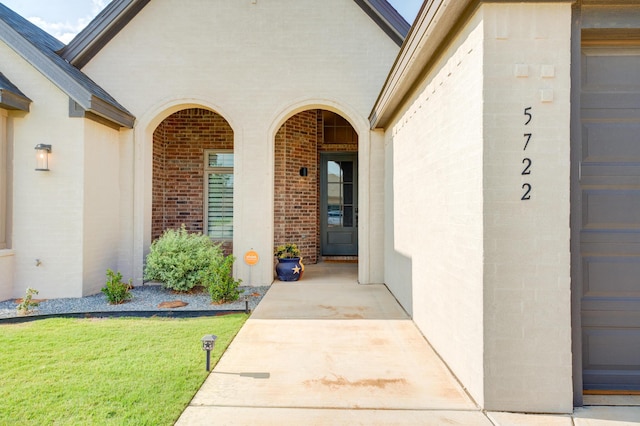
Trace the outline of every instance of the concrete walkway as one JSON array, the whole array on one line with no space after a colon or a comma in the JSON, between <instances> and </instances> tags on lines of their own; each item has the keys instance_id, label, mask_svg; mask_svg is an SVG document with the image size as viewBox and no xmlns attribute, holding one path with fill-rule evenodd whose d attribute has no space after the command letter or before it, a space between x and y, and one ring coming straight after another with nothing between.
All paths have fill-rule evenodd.
<instances>
[{"instance_id":1,"label":"concrete walkway","mask_svg":"<svg viewBox=\"0 0 640 426\"><path fill-rule=\"evenodd\" d=\"M299 283L275 283L246 323L178 421L177 425L439 425L447 424L466 425L631 425L640 423L640 407L593 407L576 410L573 416L531 415L504 413L486 413L478 407L443 363L387 289L381 285L357 285L356 280L357 266L348 264L323 264L309 267Z\"/></svg>"}]
</instances>

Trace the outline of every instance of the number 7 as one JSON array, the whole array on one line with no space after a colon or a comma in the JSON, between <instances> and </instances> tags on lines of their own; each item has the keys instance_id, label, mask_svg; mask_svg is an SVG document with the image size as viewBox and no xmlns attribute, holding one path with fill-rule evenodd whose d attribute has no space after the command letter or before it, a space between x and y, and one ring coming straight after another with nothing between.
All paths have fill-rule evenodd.
<instances>
[{"instance_id":1,"label":"number 7","mask_svg":"<svg viewBox=\"0 0 640 426\"><path fill-rule=\"evenodd\" d=\"M524 150L525 152L531 139L532 135L531 133L527 133L523 136L526 137L525 146L524 144Z\"/></svg>"}]
</instances>

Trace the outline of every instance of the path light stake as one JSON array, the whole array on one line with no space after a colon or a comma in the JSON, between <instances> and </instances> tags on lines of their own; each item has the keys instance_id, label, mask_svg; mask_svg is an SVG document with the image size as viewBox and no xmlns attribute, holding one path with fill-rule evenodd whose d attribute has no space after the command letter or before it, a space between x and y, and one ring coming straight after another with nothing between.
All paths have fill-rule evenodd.
<instances>
[{"instance_id":1,"label":"path light stake","mask_svg":"<svg viewBox=\"0 0 640 426\"><path fill-rule=\"evenodd\" d=\"M216 335L206 335L201 339L203 350L207 351L206 356L206 371L210 371L210 356L211 352L214 348L217 337Z\"/></svg>"}]
</instances>

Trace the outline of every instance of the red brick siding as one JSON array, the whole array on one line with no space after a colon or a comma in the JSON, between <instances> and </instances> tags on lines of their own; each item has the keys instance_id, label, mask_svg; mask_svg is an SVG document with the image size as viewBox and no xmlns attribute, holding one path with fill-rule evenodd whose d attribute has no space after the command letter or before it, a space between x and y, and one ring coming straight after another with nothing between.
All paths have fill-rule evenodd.
<instances>
[{"instance_id":1,"label":"red brick siding","mask_svg":"<svg viewBox=\"0 0 640 426\"><path fill-rule=\"evenodd\" d=\"M233 150L233 131L225 119L213 112L206 110L193 108L177 112L166 118L156 129L153 136L153 185L152 216L152 239L159 237L165 229L179 228L183 223L190 232L203 232L204 220L204 150L209 149L226 149ZM225 252L231 253L232 241L224 243Z\"/></svg>"},{"instance_id":2,"label":"red brick siding","mask_svg":"<svg viewBox=\"0 0 640 426\"><path fill-rule=\"evenodd\" d=\"M319 192L320 182L319 170L320 160L320 152L340 152L344 151L357 152L358 148L357 142L346 144L323 144L323 116L321 110L308 110L295 115L285 122L276 135L275 144L274 233L274 246L290 242L297 243L307 263L316 263L320 253L320 196ZM308 167L308 176L302 178L299 172L302 167Z\"/></svg>"}]
</instances>

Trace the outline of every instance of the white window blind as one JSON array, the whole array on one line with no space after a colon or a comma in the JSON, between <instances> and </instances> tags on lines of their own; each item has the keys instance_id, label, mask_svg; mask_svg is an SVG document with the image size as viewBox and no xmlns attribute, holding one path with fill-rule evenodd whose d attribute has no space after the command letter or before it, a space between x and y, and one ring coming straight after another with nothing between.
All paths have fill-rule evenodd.
<instances>
[{"instance_id":1,"label":"white window blind","mask_svg":"<svg viewBox=\"0 0 640 426\"><path fill-rule=\"evenodd\" d=\"M206 151L205 155L206 161L205 167L206 171L206 195L205 204L206 212L205 216L207 221L206 226L208 236L214 239L229 240L233 239L233 190L234 186L233 163L233 153L229 152L213 151Z\"/></svg>"}]
</instances>

